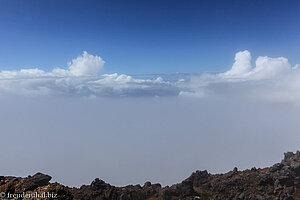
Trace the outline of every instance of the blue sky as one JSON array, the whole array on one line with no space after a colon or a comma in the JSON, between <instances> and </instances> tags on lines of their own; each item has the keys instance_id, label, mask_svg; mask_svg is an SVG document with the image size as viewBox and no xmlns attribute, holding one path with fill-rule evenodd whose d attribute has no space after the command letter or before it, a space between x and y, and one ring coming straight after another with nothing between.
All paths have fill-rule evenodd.
<instances>
[{"instance_id":1,"label":"blue sky","mask_svg":"<svg viewBox=\"0 0 300 200\"><path fill-rule=\"evenodd\" d=\"M156 73L169 73L218 72L227 70L231 67L235 52L247 49L252 52L254 58L260 55L266 55L271 57L286 56L292 65L299 62L298 55L300 48L300 24L299 1L274 1L269 0L261 1L182 1L177 0L171 1L117 1L113 0L85 1L48 1L0 0L0 69L16 69L37 67L47 71L55 67L67 67L67 63L85 51L91 54L100 56L107 62L101 73L151 74Z\"/></svg>"}]
</instances>

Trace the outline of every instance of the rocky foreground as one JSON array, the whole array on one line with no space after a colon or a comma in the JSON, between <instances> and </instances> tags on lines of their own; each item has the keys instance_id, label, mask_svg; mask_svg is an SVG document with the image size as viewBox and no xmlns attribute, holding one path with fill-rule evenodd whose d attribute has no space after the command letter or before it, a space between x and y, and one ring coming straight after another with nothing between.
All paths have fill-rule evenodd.
<instances>
[{"instance_id":1,"label":"rocky foreground","mask_svg":"<svg viewBox=\"0 0 300 200\"><path fill-rule=\"evenodd\" d=\"M261 169L252 168L251 170L239 171L235 168L234 170L224 174L210 174L206 171L196 171L189 177L180 183L171 186L163 187L159 184L153 184L146 182L144 186L136 185L130 185L123 187L115 187L97 178L89 185L84 185L79 188L72 188L56 183L50 183L51 177L40 173L25 178L11 177L0 177L0 199L48 199L71 200L150 200L204 199L202 200L210 199L220 200L231 199L275 200L300 200L300 150L295 153L289 152L284 154L284 159L279 163L267 168Z\"/></svg>"}]
</instances>

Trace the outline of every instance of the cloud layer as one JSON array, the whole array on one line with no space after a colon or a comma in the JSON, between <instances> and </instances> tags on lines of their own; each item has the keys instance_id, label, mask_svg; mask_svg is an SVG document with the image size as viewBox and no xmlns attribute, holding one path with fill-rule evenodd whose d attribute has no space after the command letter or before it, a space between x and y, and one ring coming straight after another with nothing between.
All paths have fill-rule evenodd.
<instances>
[{"instance_id":1,"label":"cloud layer","mask_svg":"<svg viewBox=\"0 0 300 200\"><path fill-rule=\"evenodd\" d=\"M12 71L4 70L0 72L0 94L11 94L34 95L70 95L90 97L105 96L154 96L177 95L179 92L175 86L159 77L147 79L136 79L131 76L123 74L120 75L116 73L100 75L99 73L103 67L105 62L101 57L97 56L91 55L84 51L83 54L70 62L67 69L56 68L49 72L46 72L40 69L24 69Z\"/></svg>"},{"instance_id":2,"label":"cloud layer","mask_svg":"<svg viewBox=\"0 0 300 200\"><path fill-rule=\"evenodd\" d=\"M185 83L184 89L180 91L180 96L199 97L221 97L219 96L230 98L235 97L267 101L272 102L281 102L298 104L300 97L299 93L300 89L300 72L298 68L298 64L293 67L289 64L288 59L283 57L273 58L266 56L260 56L256 59L254 68L251 64L251 55L249 51L246 50L236 53L235 61L231 69L223 73L213 74L203 74L199 76L193 76L190 82Z\"/></svg>"},{"instance_id":3,"label":"cloud layer","mask_svg":"<svg viewBox=\"0 0 300 200\"><path fill-rule=\"evenodd\" d=\"M60 68L56 68L49 72L37 68L31 69L24 69L16 71L10 71L4 70L0 72L0 94L43 95L65 95L91 97L110 97L151 96L155 97L160 96L201 97L214 97L225 96L229 98L233 96L271 101L276 102L298 102L300 98L299 92L300 88L300 72L297 64L293 67L289 64L288 59L283 57L273 58L265 56L259 56L255 62L255 67L251 63L251 53L246 50L236 53L234 62L231 68L226 72L214 74L207 74L184 76L179 74L166 76L148 76L141 77L122 74L99 74L105 62L100 56L89 55L85 50L82 55L72 60L68 65L67 69Z\"/></svg>"}]
</instances>

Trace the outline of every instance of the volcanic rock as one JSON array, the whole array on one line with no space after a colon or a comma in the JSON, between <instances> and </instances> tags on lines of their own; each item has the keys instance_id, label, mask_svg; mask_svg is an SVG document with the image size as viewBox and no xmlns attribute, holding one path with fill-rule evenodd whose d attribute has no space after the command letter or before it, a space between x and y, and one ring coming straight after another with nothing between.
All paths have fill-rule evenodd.
<instances>
[{"instance_id":1,"label":"volcanic rock","mask_svg":"<svg viewBox=\"0 0 300 200\"><path fill-rule=\"evenodd\" d=\"M279 163L267 168L259 169L253 168L250 170L238 171L237 167L234 170L224 174L211 174L206 171L197 171L191 174L192 175L180 183L170 186L163 187L159 184L153 184L147 181L142 187L139 185L130 185L122 187L116 187L109 184L100 179L96 178L90 185L84 185L79 188L72 188L56 183L49 183L52 177L39 173L26 178L14 177L8 177L0 176L0 194L17 193L24 193L51 194L56 196L43 198L43 199L74 200L193 200L197 199L206 200L247 200L300 200L300 153L298 150L296 153L288 152L284 154L284 159Z\"/></svg>"}]
</instances>

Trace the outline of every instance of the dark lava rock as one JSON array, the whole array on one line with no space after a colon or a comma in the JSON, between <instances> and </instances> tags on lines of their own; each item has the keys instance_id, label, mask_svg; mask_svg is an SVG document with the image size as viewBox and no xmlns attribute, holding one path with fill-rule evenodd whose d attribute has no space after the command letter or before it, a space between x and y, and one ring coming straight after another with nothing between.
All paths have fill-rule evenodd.
<instances>
[{"instance_id":1,"label":"dark lava rock","mask_svg":"<svg viewBox=\"0 0 300 200\"><path fill-rule=\"evenodd\" d=\"M49 184L49 182L52 178L51 176L40 173L37 173L31 177L27 178L30 180L28 181L31 181L37 185L40 186L44 186Z\"/></svg>"},{"instance_id":2,"label":"dark lava rock","mask_svg":"<svg viewBox=\"0 0 300 200\"><path fill-rule=\"evenodd\" d=\"M116 187L104 182L103 180L97 178L89 185L84 185L79 188L70 188L57 183L49 183L52 177L39 173L27 178L8 177L0 176L0 192L8 193L35 192L39 193L48 192L57 194L56 198L44 198L44 199L73 200L193 200L197 199L206 200L240 200L244 199L255 200L300 200L300 153L298 150L296 153L288 152L284 154L284 159L280 162L268 168L260 169L253 168L250 170L238 171L237 168L225 174L211 174L206 171L196 171L189 177L180 183L170 186L163 187L159 184L153 184L147 181L142 188L140 185L130 185L122 187Z\"/></svg>"}]
</instances>

